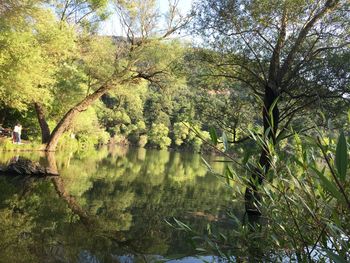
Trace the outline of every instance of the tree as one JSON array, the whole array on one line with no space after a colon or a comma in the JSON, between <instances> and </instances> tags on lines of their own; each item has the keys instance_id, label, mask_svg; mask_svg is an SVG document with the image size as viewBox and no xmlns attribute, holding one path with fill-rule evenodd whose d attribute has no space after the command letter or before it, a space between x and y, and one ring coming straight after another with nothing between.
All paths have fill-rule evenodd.
<instances>
[{"instance_id":1,"label":"tree","mask_svg":"<svg viewBox=\"0 0 350 263\"><path fill-rule=\"evenodd\" d=\"M108 4L108 0L54 0L50 2L59 18L60 21L68 22L70 24L77 25L83 28L95 31L99 22L106 19L109 14L107 10Z\"/></svg>"},{"instance_id":2,"label":"tree","mask_svg":"<svg viewBox=\"0 0 350 263\"><path fill-rule=\"evenodd\" d=\"M321 103L329 104L334 99L348 102L349 88L349 63L340 64L332 62L335 56L342 57L349 53L349 2L342 0L316 0L307 2L294 0L276 1L256 1L224 0L220 1L209 0L202 2L198 2L195 9L197 19L194 26L195 30L206 37L206 41L219 55L220 60L214 60L216 68L215 76L229 78L239 82L262 99L262 116L263 128L262 133L266 141L274 145L285 136L288 126L292 124L297 115L304 115L307 108L312 115ZM251 189L256 190L255 181L261 184L265 174L270 168L269 157L270 153L267 144L262 148L257 168L252 177ZM246 198L253 194L248 189Z\"/></svg>"},{"instance_id":3,"label":"tree","mask_svg":"<svg viewBox=\"0 0 350 263\"><path fill-rule=\"evenodd\" d=\"M1 56L0 63L0 91L2 95L0 100L1 106L18 110L20 112L27 112L34 104L42 131L43 141L47 141L50 134L44 115L43 105L49 104L53 99L53 95L50 88L55 82L54 74L59 70L61 62L74 52L75 45L74 40L75 40L74 33L71 27L58 23L51 11L42 7L40 1L11 1L3 6L0 22L1 34L0 41L2 48L0 51Z\"/></svg>"},{"instance_id":4,"label":"tree","mask_svg":"<svg viewBox=\"0 0 350 263\"><path fill-rule=\"evenodd\" d=\"M126 1L116 2L116 9L120 17L126 33L126 38L120 38L116 40L115 60L113 66L113 71L108 77L101 79L100 85L96 88L91 93L70 109L58 123L52 133L46 148L47 151L54 151L59 138L70 125L78 114L86 109L94 102L109 91L124 85L133 85L137 84L142 80L152 81L157 83L161 83L169 76L169 63L173 58L174 53L167 53L161 52L162 56L157 55L160 49L171 51L166 43L161 42L180 27L184 25L176 20L176 8L173 8L170 14L168 26L165 30L160 31L155 27L158 15L155 6L155 1L150 0L148 1Z\"/></svg>"},{"instance_id":5,"label":"tree","mask_svg":"<svg viewBox=\"0 0 350 263\"><path fill-rule=\"evenodd\" d=\"M68 59L66 57L59 61L59 68L56 77L56 83L51 91L55 97L51 112L51 114L71 106L72 101L77 102L77 98L81 97L81 86L84 85L85 78L87 78L87 93L89 93L90 87L94 83L90 80L94 77L90 73L91 62L95 62L99 59L104 58L106 62L104 64L110 60L104 54L110 51L108 46L109 42L102 38L98 39L90 35L98 29L99 22L108 17L107 6L108 0L55 0L50 2L53 9L59 18L57 23L63 34L65 33L63 29L66 27L75 27L80 34L78 34L78 43L81 51L75 58L75 54ZM42 143L48 143L50 138L50 130L45 117L45 112L47 112L47 106L38 101L34 104L41 130L42 136ZM76 60L79 60L78 55L82 56L86 68L80 67ZM66 99L61 101L63 93ZM92 53L96 58L91 58ZM105 67L101 67L102 71L105 70ZM80 47L85 47L86 50ZM59 101L61 103L55 103ZM57 88L59 89L57 93Z\"/></svg>"}]
</instances>

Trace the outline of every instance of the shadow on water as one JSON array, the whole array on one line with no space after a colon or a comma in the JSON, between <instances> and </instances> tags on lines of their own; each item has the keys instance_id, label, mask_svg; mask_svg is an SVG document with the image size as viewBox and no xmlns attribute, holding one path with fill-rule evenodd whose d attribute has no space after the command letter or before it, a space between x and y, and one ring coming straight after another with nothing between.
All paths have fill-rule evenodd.
<instances>
[{"instance_id":1,"label":"shadow on water","mask_svg":"<svg viewBox=\"0 0 350 263\"><path fill-rule=\"evenodd\" d=\"M29 158L45 166L52 172L58 172L59 176L41 178L0 176L0 231L3 237L0 241L0 257L7 262L152 262L176 257L184 262L192 262L196 253L187 241L186 235L168 226L164 220L174 217L190 225L199 233L205 233L209 222L223 232L232 230L232 223L227 223L226 210L228 206L239 216L243 216L242 207L232 207L231 198L231 191L214 176L209 174L199 155L194 154L138 149L116 148L112 150L87 151L77 154L60 152L45 156L40 153L26 153L20 157ZM3 165L15 161L18 156L7 154L0 161ZM217 171L221 172L224 167L215 163Z\"/></svg>"}]
</instances>

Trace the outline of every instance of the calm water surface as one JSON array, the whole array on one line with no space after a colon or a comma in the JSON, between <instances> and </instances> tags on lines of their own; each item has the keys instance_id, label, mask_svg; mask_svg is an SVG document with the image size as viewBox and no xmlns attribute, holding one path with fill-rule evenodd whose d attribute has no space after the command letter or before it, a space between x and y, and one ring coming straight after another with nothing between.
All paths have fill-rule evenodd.
<instances>
[{"instance_id":1,"label":"calm water surface","mask_svg":"<svg viewBox=\"0 0 350 263\"><path fill-rule=\"evenodd\" d=\"M232 207L231 190L217 177L209 173L200 156L195 154L139 149L116 148L112 150L103 150L84 152L79 154L63 153L56 153L56 161L60 176L49 178L17 178L6 176L0 177L0 262L97 262L154 262L164 260L175 262L196 262L201 260L195 258L196 253L192 247L186 235L169 226L166 222L174 217L189 225L199 233L204 233L208 223L227 232L234 227L226 218L226 210L235 211L238 215L242 213L240 209ZM19 156L14 153L1 153L0 163L5 164L15 160L19 157L26 157L45 164L45 159L37 153L24 153ZM225 164L214 162L213 167L215 171L222 172ZM210 261L218 261L214 256L206 256L202 259Z\"/></svg>"}]
</instances>

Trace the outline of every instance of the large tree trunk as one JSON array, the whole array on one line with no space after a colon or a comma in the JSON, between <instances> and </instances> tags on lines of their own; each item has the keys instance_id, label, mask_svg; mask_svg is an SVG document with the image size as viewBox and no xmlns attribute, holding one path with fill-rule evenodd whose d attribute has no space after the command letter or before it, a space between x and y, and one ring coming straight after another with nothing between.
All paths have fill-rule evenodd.
<instances>
[{"instance_id":1,"label":"large tree trunk","mask_svg":"<svg viewBox=\"0 0 350 263\"><path fill-rule=\"evenodd\" d=\"M106 84L102 86L97 90L93 93L88 96L68 111L56 126L52 133L49 141L47 145L45 150L48 151L55 151L57 146L58 141L60 137L69 127L75 118L80 112L84 111L94 102L98 99L110 89L111 87Z\"/></svg>"},{"instance_id":2,"label":"large tree trunk","mask_svg":"<svg viewBox=\"0 0 350 263\"><path fill-rule=\"evenodd\" d=\"M269 159L270 155L269 149L267 145L263 145L261 151L259 161L259 167L256 168L253 173L248 187L247 188L245 194L245 203L246 211L249 216L255 217L256 215L260 215L260 211L259 206L260 197L257 191L257 184L261 185L263 181L265 175L270 168L271 164ZM279 112L276 99L277 100L278 96L276 91L267 84L265 88L264 100L264 104L262 112L264 128L263 131L263 136L267 135L266 136L266 144L271 142L276 146L276 134L278 129L279 121ZM253 217L251 220L255 220Z\"/></svg>"},{"instance_id":3,"label":"large tree trunk","mask_svg":"<svg viewBox=\"0 0 350 263\"><path fill-rule=\"evenodd\" d=\"M265 88L264 102L264 106L262 111L264 131L264 135L266 135L268 140L274 144L272 145L276 145L276 138L279 122L279 111L277 101L276 101L278 97L276 89L274 89L267 85ZM263 147L259 160L259 164L261 167L265 167L265 173L270 169L270 163L268 158L270 154L267 147ZM263 182L259 180L259 183Z\"/></svg>"},{"instance_id":4,"label":"large tree trunk","mask_svg":"<svg viewBox=\"0 0 350 263\"><path fill-rule=\"evenodd\" d=\"M49 142L50 138L50 130L45 118L44 111L44 110L41 104L36 102L37 103L34 103L35 108L38 120L41 130L42 143L46 144L47 143Z\"/></svg>"},{"instance_id":5,"label":"large tree trunk","mask_svg":"<svg viewBox=\"0 0 350 263\"><path fill-rule=\"evenodd\" d=\"M287 80L290 81L290 73L295 74L292 70L292 65L295 61L299 50L305 41L308 34L318 21L329 12L337 7L341 1L337 0L327 0L319 10L310 16L306 24L303 26L293 44L289 48L289 52L283 61L282 65L280 64L281 60L282 48L288 50L285 46L286 33L288 18L288 12L287 5L285 5L281 19L279 32L277 41L273 49L273 53L270 62L268 78L268 83L265 87L264 100L264 107L262 113L264 125L263 134L275 147L276 143L276 134L279 123L279 111L277 105L274 103L278 96L277 85L281 94L284 90L281 86L282 81L287 77ZM249 216L255 216L260 214L259 203L260 197L257 190L257 185L261 185L266 174L270 168L271 164L269 159L270 153L268 147L263 146L261 152L259 160L259 165L252 174L250 183L246 190L245 196L246 206L246 211ZM309 55L314 52L314 49L312 48ZM287 83L284 83L284 87L288 87Z\"/></svg>"}]
</instances>

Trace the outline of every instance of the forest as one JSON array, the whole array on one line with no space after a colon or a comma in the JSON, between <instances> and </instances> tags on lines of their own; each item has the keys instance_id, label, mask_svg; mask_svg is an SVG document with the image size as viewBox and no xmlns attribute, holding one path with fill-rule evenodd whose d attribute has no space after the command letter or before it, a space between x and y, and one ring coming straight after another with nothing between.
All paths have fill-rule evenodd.
<instances>
[{"instance_id":1,"label":"forest","mask_svg":"<svg viewBox=\"0 0 350 263\"><path fill-rule=\"evenodd\" d=\"M162 207L158 220L182 234L183 244L188 240L197 255L214 255L226 262L348 262L350 258L350 174L349 170L350 116L350 2L346 0L215 0L192 1L192 8L184 13L179 0L0 0L0 164L5 166L29 152L34 153L24 158L42 163L45 155L50 168L60 176L52 181L53 186L47 186L48 182L36 182L31 187L39 199L47 196L60 203L61 216L80 218L82 222L90 215L89 223L105 235L109 227L119 235L125 223L129 231L133 219L132 212L147 206L147 201L133 201L132 196L143 196L140 191L150 191L149 199L157 205L171 201L162 182L152 183L159 178L178 178L165 185L171 189L180 189L179 184L203 177L208 173L220 180L200 191L194 185L186 186L186 196L202 195L213 202L186 203L185 195L178 199L185 211L221 224L195 227L192 219L179 213L175 204L172 213ZM16 203L23 210L25 205L17 199L18 185L0 178L0 188L10 188L1 195L0 217L7 218L0 226L0 232L6 232L10 225L8 218L16 214ZM113 150L117 147L149 152L146 158L114 159ZM114 28L118 35L107 35L102 32L105 26ZM165 227L158 227L157 244L166 243L161 234ZM4 254L10 261L12 247L0 243L0 247L6 247ZM208 212L192 213L197 206L208 206ZM54 223L66 227L67 219ZM126 170L131 178L120 180ZM31 211L27 216L41 222ZM21 140L17 141L19 123ZM24 252L29 244L19 246ZM227 215L222 215L224 203ZM12 234L20 238L23 232ZM53 197L55 188L59 197ZM103 227L98 218L106 222ZM220 204L220 192L224 193ZM106 146L112 151L105 153ZM38 152L43 156L35 159ZM25 204L32 209L33 203ZM135 193L124 186L129 185ZM122 219L116 216L125 213Z\"/></svg>"}]
</instances>

